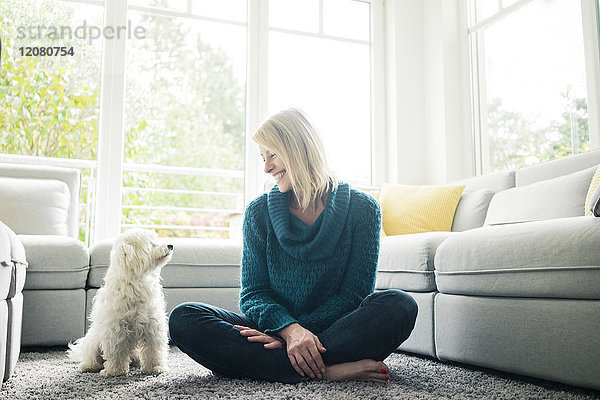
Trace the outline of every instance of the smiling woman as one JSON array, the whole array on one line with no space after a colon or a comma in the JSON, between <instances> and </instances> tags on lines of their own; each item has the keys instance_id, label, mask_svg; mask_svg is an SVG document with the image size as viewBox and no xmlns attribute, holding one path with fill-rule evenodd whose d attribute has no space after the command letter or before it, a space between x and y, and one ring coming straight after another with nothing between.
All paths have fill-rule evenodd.
<instances>
[{"instance_id":1,"label":"smiling woman","mask_svg":"<svg viewBox=\"0 0 600 400\"><path fill-rule=\"evenodd\" d=\"M243 232L243 249L241 271L240 314L202 303L185 303L173 309L169 321L171 339L182 351L217 374L235 378L247 378L289 383L304 382L308 380L354 380L389 383L389 370L383 362L412 333L417 313L417 304L411 296L401 290L385 290L374 293L381 224L381 211L375 199L368 194L352 189L346 182L339 182L326 161L321 137L302 111L289 109L273 115L259 127L253 138L258 145L265 162L264 171L277 178L278 185L251 202L245 212Z\"/></svg>"},{"instance_id":2,"label":"smiling woman","mask_svg":"<svg viewBox=\"0 0 600 400\"><path fill-rule=\"evenodd\" d=\"M296 109L288 109L273 116L253 135L253 140L257 143L265 161L264 171L276 178L281 193L291 189L296 195L294 200L302 210L306 210L314 198L323 198L329 190L329 183L334 191L337 187L338 181L333 171L329 166L321 136L305 114L301 111ZM291 134L299 131L303 134Z\"/></svg>"}]
</instances>

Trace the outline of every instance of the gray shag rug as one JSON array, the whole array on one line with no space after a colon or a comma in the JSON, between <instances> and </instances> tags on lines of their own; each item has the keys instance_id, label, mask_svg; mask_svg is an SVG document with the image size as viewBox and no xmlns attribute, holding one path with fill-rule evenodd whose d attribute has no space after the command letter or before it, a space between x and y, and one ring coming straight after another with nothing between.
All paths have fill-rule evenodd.
<instances>
[{"instance_id":1,"label":"gray shag rug","mask_svg":"<svg viewBox=\"0 0 600 400\"><path fill-rule=\"evenodd\" d=\"M12 378L3 384L0 390L0 399L262 399L515 399L600 399L600 392L460 365L443 363L427 358L404 354L392 354L385 362L390 368L391 383L387 385L361 382L310 382L293 385L213 377L209 370L196 363L176 348L171 346L169 357L170 372L159 375L143 375L138 368L133 370L125 377L105 378L96 373L81 373L65 357L65 348L43 348L29 349L21 354Z\"/></svg>"}]
</instances>

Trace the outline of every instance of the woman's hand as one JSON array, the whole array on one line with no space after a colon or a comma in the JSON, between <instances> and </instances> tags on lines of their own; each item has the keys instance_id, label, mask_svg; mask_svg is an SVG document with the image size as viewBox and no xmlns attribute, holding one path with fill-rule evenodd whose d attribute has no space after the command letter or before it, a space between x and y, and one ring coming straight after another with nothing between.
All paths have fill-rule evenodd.
<instances>
[{"instance_id":1,"label":"woman's hand","mask_svg":"<svg viewBox=\"0 0 600 400\"><path fill-rule=\"evenodd\" d=\"M319 340L317 336L297 323L293 323L280 330L278 333L286 342L288 357L294 369L302 376L307 375L314 379L316 377L321 380L325 370L325 366L321 356L326 350Z\"/></svg>"},{"instance_id":2,"label":"woman's hand","mask_svg":"<svg viewBox=\"0 0 600 400\"><path fill-rule=\"evenodd\" d=\"M247 327L238 325L234 325L235 328L240 329L240 335L247 337L249 342L264 343L264 349L273 349L284 348L284 341L278 337L274 337L254 329Z\"/></svg>"}]
</instances>

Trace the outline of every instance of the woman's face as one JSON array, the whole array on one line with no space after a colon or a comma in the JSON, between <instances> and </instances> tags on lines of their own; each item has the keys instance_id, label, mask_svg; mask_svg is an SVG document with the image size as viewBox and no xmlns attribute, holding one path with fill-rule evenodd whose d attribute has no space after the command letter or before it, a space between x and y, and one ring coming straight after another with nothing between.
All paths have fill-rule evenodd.
<instances>
[{"instance_id":1,"label":"woman's face","mask_svg":"<svg viewBox=\"0 0 600 400\"><path fill-rule=\"evenodd\" d=\"M272 175L275 179L278 185L280 192L284 193L291 189L291 183L288 176L287 172L286 167L282 160L274 153L259 145L260 154L264 162L264 172Z\"/></svg>"}]
</instances>

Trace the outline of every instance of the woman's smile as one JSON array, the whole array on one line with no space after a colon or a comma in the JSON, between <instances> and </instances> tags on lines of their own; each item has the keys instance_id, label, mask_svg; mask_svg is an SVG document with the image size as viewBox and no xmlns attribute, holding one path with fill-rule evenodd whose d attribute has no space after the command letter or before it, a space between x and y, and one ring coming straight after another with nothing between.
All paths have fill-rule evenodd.
<instances>
[{"instance_id":1,"label":"woman's smile","mask_svg":"<svg viewBox=\"0 0 600 400\"><path fill-rule=\"evenodd\" d=\"M287 171L285 170L283 170L278 173L273 175L273 176L277 182L285 175Z\"/></svg>"},{"instance_id":2,"label":"woman's smile","mask_svg":"<svg viewBox=\"0 0 600 400\"><path fill-rule=\"evenodd\" d=\"M264 172L271 175L275 180L279 188L282 193L286 192L291 189L291 183L287 174L287 168L285 164L277 155L277 154L268 149L264 147L259 145L260 155L264 163Z\"/></svg>"}]
</instances>

